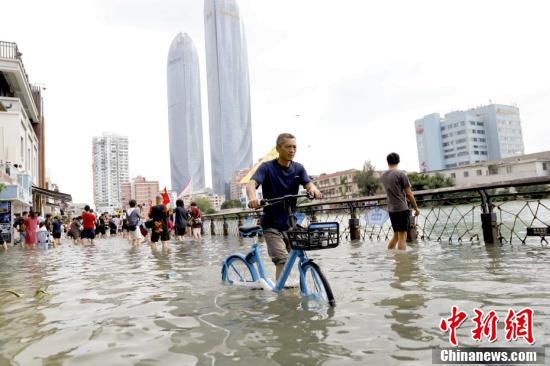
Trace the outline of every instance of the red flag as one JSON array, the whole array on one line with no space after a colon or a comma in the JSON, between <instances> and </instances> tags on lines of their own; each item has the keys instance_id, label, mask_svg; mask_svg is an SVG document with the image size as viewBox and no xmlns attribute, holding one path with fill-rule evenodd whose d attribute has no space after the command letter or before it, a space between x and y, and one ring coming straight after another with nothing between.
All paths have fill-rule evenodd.
<instances>
[{"instance_id":1,"label":"red flag","mask_svg":"<svg viewBox=\"0 0 550 366\"><path fill-rule=\"evenodd\" d=\"M166 205L170 204L170 199L166 188L166 186L161 194L163 198L163 204Z\"/></svg>"}]
</instances>

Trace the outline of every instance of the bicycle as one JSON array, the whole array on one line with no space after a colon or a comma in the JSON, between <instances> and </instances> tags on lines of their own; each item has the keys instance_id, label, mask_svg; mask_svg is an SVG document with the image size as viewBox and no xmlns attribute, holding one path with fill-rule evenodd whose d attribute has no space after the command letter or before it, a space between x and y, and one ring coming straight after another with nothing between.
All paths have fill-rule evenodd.
<instances>
[{"instance_id":1,"label":"bicycle","mask_svg":"<svg viewBox=\"0 0 550 366\"><path fill-rule=\"evenodd\" d=\"M275 284L268 276L260 254L258 240L253 244L250 251L244 255L237 253L232 254L225 259L222 266L222 281L226 284L264 282L261 284L275 292L283 290L296 260L300 259L297 266L300 276L300 288L302 296L328 302L331 307L335 306L335 301L333 293L328 281L317 264L306 256L306 251L334 248L339 245L339 226L338 222L312 223L306 228L297 225L296 219L292 213L292 202L301 197L310 197L304 193L300 195L288 195L283 197L261 201L262 208L279 203L283 204L288 214L290 229L285 233L290 245L291 249L282 273ZM240 235L246 237L255 237L263 229L258 225L239 226Z\"/></svg>"}]
</instances>

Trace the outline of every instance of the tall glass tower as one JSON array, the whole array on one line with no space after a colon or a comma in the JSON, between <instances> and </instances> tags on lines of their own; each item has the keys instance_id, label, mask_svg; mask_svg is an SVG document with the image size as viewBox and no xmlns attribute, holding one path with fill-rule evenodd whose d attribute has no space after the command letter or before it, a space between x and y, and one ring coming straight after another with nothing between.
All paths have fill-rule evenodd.
<instances>
[{"instance_id":1,"label":"tall glass tower","mask_svg":"<svg viewBox=\"0 0 550 366\"><path fill-rule=\"evenodd\" d=\"M169 134L171 177L172 189L179 193L191 184L192 190L198 190L204 188L205 184L204 177L204 164L203 141L201 110L200 81L199 64L196 49L190 37L186 34L178 33L171 44L168 55L167 73Z\"/></svg>"},{"instance_id":2,"label":"tall glass tower","mask_svg":"<svg viewBox=\"0 0 550 366\"><path fill-rule=\"evenodd\" d=\"M212 177L213 188L215 192L229 197L231 176L238 170L251 167L253 162L252 155L252 148L250 98L247 53L244 29L239 14L239 10L235 0L206 0L204 8L208 99Z\"/></svg>"}]
</instances>

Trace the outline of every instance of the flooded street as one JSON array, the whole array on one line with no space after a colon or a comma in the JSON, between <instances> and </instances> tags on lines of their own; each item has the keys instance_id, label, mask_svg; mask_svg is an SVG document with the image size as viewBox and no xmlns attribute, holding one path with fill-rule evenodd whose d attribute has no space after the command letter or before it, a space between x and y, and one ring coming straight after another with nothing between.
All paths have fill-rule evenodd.
<instances>
[{"instance_id":1,"label":"flooded street","mask_svg":"<svg viewBox=\"0 0 550 366\"><path fill-rule=\"evenodd\" d=\"M170 242L169 252L152 251L147 244L133 249L123 238L98 240L95 246L76 246L66 241L60 248L46 250L11 247L8 252L0 252L0 365L337 365L431 365L432 347L449 347L448 336L437 328L442 317L449 317L453 304L470 316L458 331L459 345L476 345L471 337L473 309L495 310L499 318L498 340L492 345L485 339L479 344L483 346L528 346L522 339L510 344L504 340L504 320L509 307L517 311L530 305L534 310L535 346L548 346L550 337L550 248L530 245L511 245L487 247L483 244L452 244L420 241L404 253L386 251L384 242L343 242L335 249L310 252L309 256L316 259L331 284L338 305L334 309L302 299L298 289L289 289L280 294L221 284L220 276L221 262L232 251L246 252L252 243L250 239L207 235L202 241ZM262 252L267 268L273 270L263 244ZM17 292L19 297L5 290Z\"/></svg>"}]
</instances>

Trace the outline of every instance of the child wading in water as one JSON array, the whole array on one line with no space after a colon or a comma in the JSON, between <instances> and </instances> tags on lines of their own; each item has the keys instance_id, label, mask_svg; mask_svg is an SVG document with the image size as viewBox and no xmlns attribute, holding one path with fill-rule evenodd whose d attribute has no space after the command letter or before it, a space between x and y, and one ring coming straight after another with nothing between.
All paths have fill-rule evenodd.
<instances>
[{"instance_id":1,"label":"child wading in water","mask_svg":"<svg viewBox=\"0 0 550 366\"><path fill-rule=\"evenodd\" d=\"M37 240L39 248L48 249L48 248L50 241L50 234L46 227L46 223L44 221L39 224L39 227L37 231L36 230Z\"/></svg>"}]
</instances>

